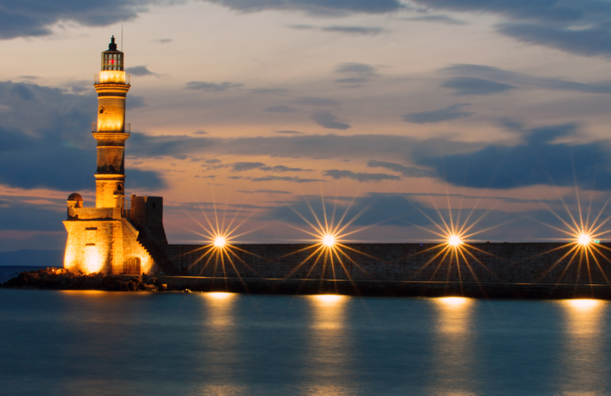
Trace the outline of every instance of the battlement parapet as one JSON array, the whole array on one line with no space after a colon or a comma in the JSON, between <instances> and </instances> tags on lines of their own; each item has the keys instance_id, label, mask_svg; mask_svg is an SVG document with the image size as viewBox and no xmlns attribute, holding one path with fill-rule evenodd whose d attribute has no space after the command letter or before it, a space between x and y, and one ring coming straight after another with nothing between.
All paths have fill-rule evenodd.
<instances>
[{"instance_id":1,"label":"battlement parapet","mask_svg":"<svg viewBox=\"0 0 611 396\"><path fill-rule=\"evenodd\" d=\"M68 220L100 220L121 219L121 208L69 208L68 215Z\"/></svg>"}]
</instances>

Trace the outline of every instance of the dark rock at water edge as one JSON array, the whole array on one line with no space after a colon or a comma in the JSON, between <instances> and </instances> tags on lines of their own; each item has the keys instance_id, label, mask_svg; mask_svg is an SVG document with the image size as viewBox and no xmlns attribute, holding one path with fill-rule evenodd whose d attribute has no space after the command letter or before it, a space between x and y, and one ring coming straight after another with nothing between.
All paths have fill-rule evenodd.
<instances>
[{"instance_id":1,"label":"dark rock at water edge","mask_svg":"<svg viewBox=\"0 0 611 396\"><path fill-rule=\"evenodd\" d=\"M183 289L176 289L160 283L157 278L144 275L142 277L122 275L115 275L105 276L100 273L86 274L80 273L76 274L65 269L59 268L47 268L34 271L26 271L22 272L16 277L0 285L5 288L30 289L71 290L94 290L117 291L147 291L151 292L164 291L178 291Z\"/></svg>"}]
</instances>

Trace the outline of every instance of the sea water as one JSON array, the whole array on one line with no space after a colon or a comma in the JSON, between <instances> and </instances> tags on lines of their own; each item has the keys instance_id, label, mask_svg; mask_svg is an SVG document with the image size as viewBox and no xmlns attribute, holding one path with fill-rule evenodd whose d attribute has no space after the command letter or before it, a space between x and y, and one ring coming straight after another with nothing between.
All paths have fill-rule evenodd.
<instances>
[{"instance_id":1,"label":"sea water","mask_svg":"<svg viewBox=\"0 0 611 396\"><path fill-rule=\"evenodd\" d=\"M269 296L216 293L172 293L16 290L0 289L0 395L423 395L611 395L611 303L600 301L493 301L456 298L364 298L329 296Z\"/></svg>"}]
</instances>

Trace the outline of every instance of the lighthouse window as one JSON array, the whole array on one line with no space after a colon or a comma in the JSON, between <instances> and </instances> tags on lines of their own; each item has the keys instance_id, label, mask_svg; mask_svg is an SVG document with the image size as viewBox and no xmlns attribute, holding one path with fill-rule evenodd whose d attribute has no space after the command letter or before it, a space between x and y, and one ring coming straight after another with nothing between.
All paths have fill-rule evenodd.
<instances>
[{"instance_id":1,"label":"lighthouse window","mask_svg":"<svg viewBox=\"0 0 611 396\"><path fill-rule=\"evenodd\" d=\"M102 106L99 111L99 114L103 114L104 113L104 109Z\"/></svg>"},{"instance_id":2,"label":"lighthouse window","mask_svg":"<svg viewBox=\"0 0 611 396\"><path fill-rule=\"evenodd\" d=\"M104 52L103 55L102 66L102 70L112 70L123 71L123 54L119 52Z\"/></svg>"}]
</instances>

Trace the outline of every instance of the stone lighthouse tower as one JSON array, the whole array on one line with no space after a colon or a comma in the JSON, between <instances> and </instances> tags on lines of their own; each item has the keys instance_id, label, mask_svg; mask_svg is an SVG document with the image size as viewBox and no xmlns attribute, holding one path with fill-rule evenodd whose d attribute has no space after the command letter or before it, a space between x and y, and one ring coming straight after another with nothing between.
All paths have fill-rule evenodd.
<instances>
[{"instance_id":1,"label":"stone lighthouse tower","mask_svg":"<svg viewBox=\"0 0 611 396\"><path fill-rule=\"evenodd\" d=\"M129 79L124 70L124 52L118 51L113 35L108 50L102 52L101 70L94 84L98 96L97 125L92 132L97 144L96 192L95 207L84 207L82 195L75 192L69 196L67 202L67 220L63 222L68 233L64 261L64 267L74 272L137 275L163 272L163 267L169 264L165 254L167 241L163 225L163 199L159 197L130 195L126 208L125 189L125 143L131 134L125 125L126 96L131 86Z\"/></svg>"},{"instance_id":2,"label":"stone lighthouse tower","mask_svg":"<svg viewBox=\"0 0 611 396\"><path fill-rule=\"evenodd\" d=\"M125 141L130 137L125 132L125 112L126 96L130 86L124 70L124 53L118 50L113 36L108 50L102 53L101 70L94 85L98 95L97 129L92 133L97 142L97 170L95 175L96 181L96 208L124 208L125 171L124 166Z\"/></svg>"}]
</instances>

